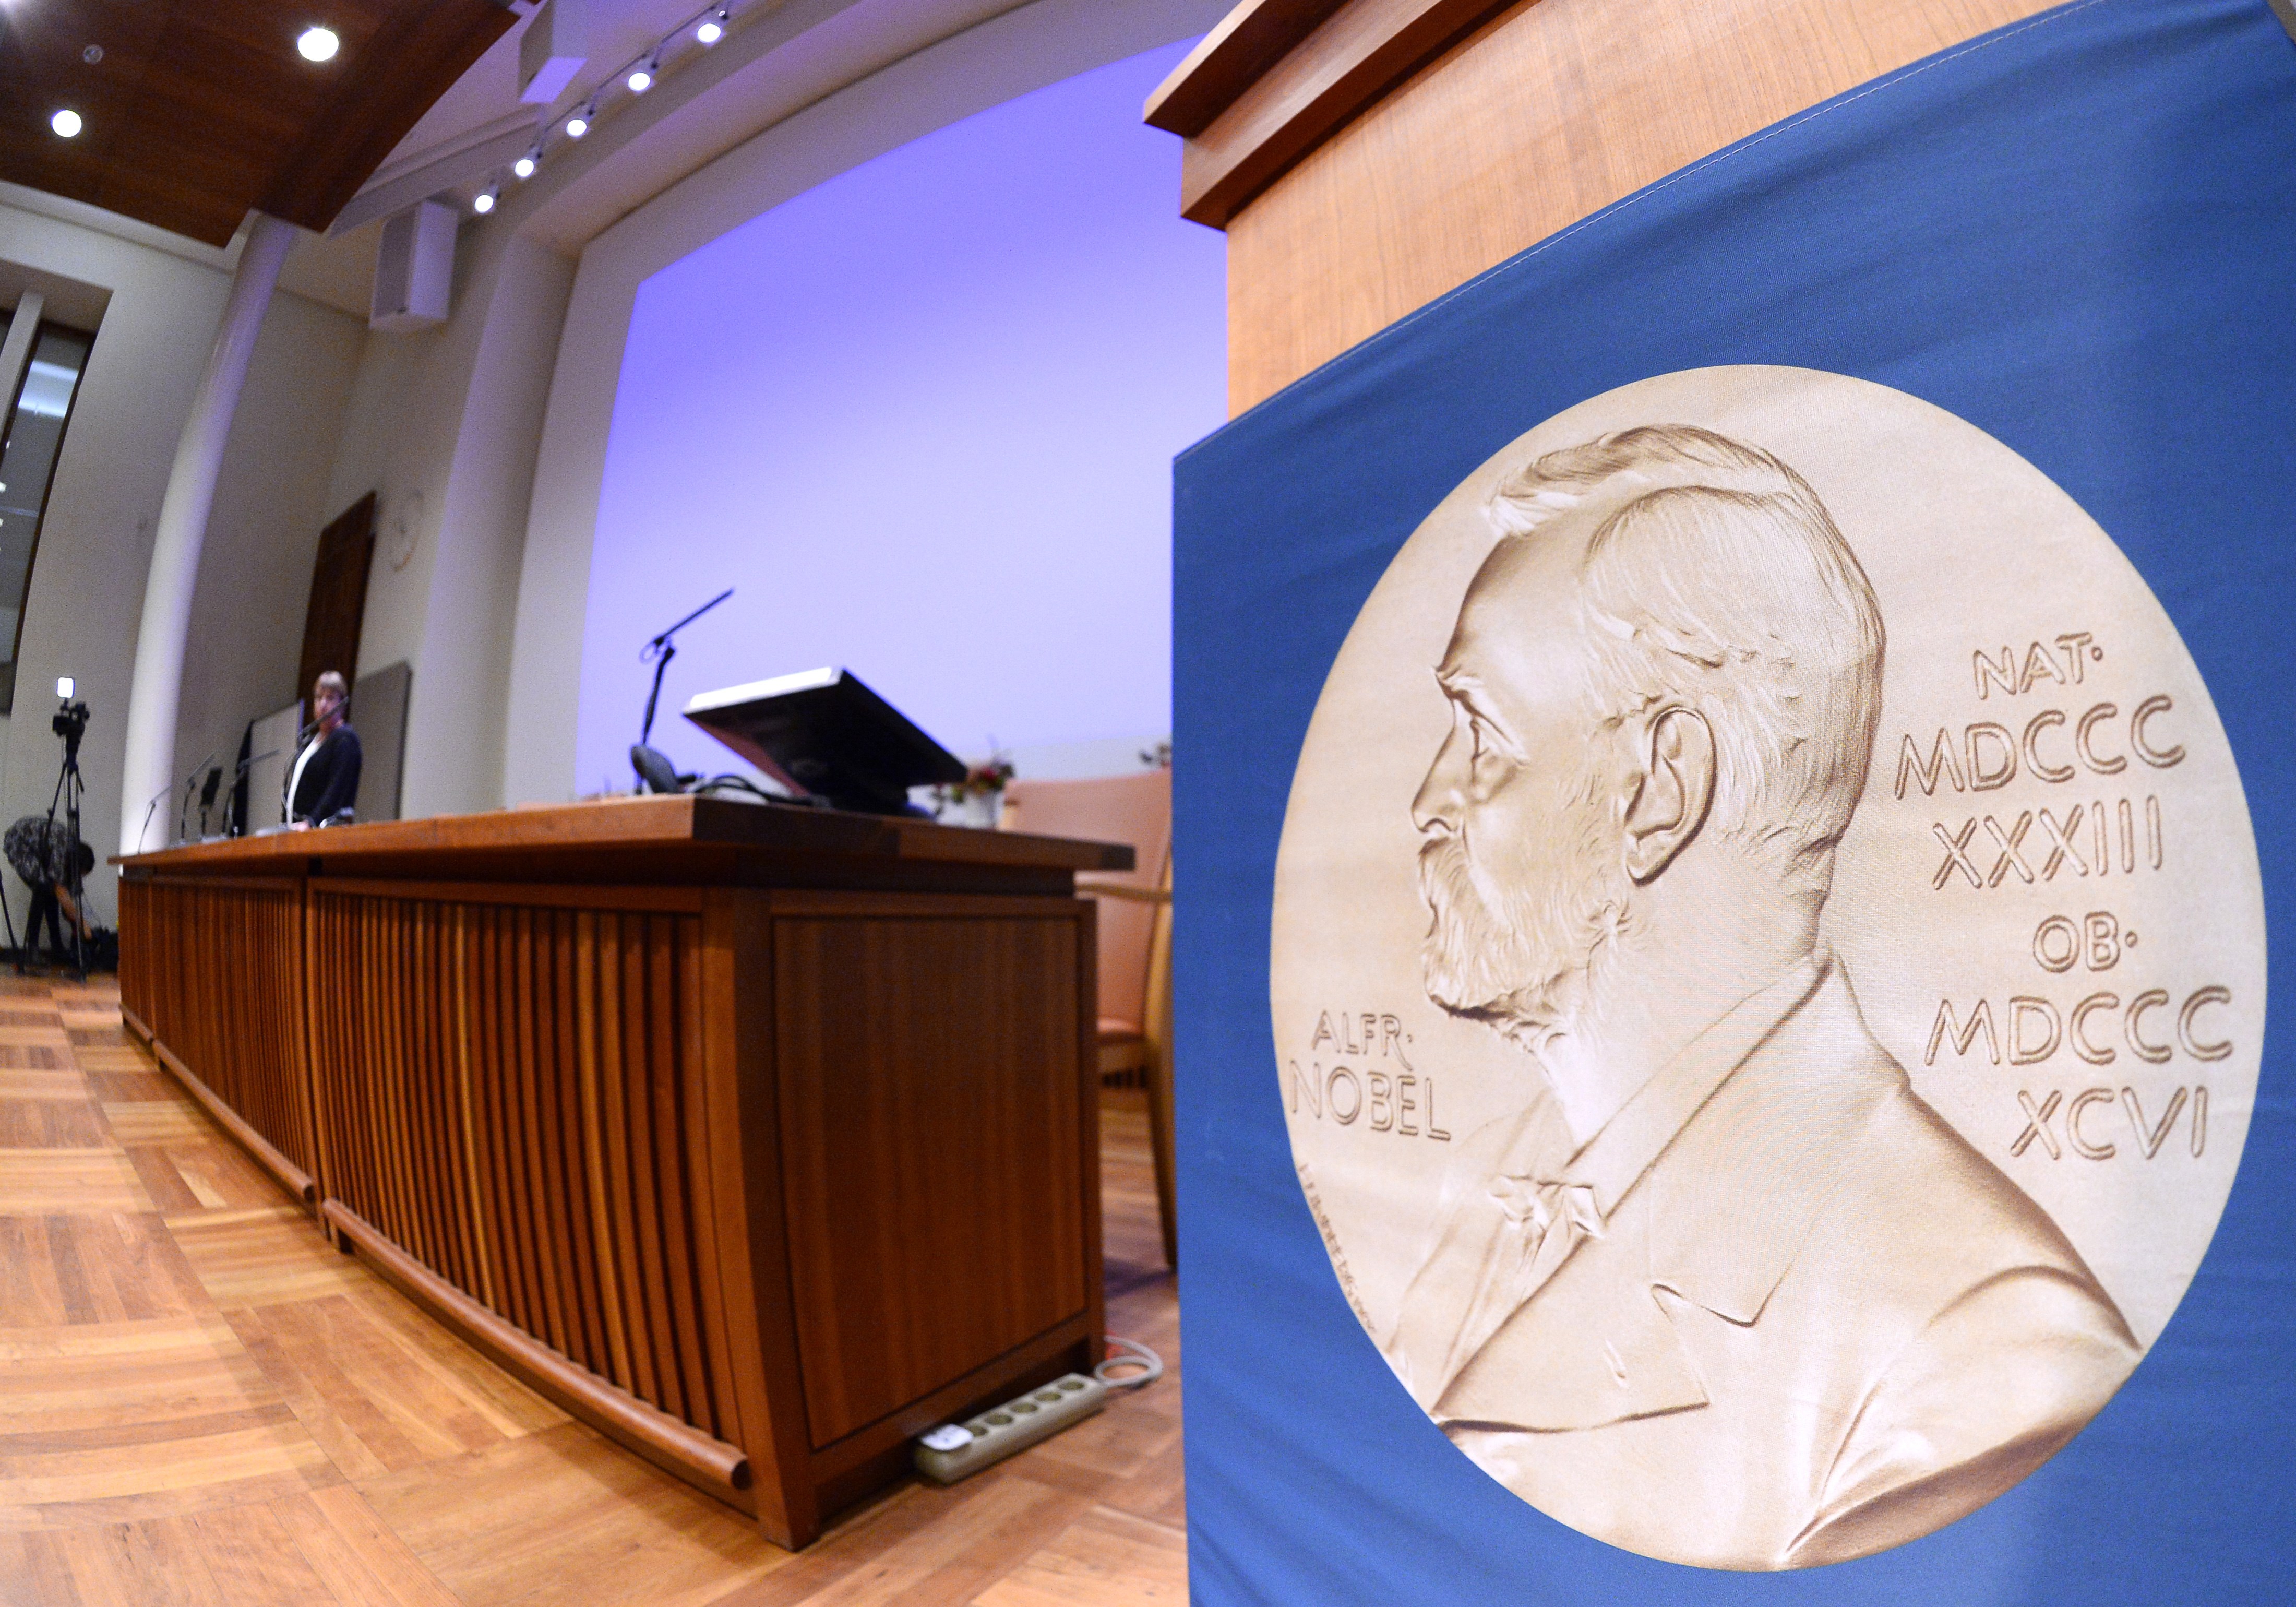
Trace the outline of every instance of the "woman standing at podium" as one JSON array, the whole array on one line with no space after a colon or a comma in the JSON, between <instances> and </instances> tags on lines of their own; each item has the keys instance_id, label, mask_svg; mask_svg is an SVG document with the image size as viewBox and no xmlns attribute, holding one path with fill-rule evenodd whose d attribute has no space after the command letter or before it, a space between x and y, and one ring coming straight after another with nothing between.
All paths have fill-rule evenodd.
<instances>
[{"instance_id":1,"label":"woman standing at podium","mask_svg":"<svg viewBox=\"0 0 2296 1607\"><path fill-rule=\"evenodd\" d=\"M346 719L348 692L346 682L339 672L329 670L317 676L313 690L316 734L297 757L289 783L289 820L294 830L336 823L337 815L348 821L357 791L362 764L359 739Z\"/></svg>"}]
</instances>

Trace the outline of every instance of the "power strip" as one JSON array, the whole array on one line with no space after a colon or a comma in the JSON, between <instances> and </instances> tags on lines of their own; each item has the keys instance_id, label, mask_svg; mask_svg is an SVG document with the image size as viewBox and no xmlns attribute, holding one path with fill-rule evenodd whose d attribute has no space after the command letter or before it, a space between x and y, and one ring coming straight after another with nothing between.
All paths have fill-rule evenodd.
<instances>
[{"instance_id":1,"label":"power strip","mask_svg":"<svg viewBox=\"0 0 2296 1607\"><path fill-rule=\"evenodd\" d=\"M939 1425L920 1438L913 1455L918 1473L935 1483L947 1485L990 1465L1103 1410L1111 1391L1102 1381L1072 1373L963 1423Z\"/></svg>"}]
</instances>

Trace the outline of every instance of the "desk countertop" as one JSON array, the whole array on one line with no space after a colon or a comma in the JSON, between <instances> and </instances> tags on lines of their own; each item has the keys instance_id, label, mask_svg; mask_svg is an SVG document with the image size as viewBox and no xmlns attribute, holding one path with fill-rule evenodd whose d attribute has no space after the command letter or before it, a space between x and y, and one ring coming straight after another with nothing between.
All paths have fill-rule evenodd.
<instances>
[{"instance_id":1,"label":"desk countertop","mask_svg":"<svg viewBox=\"0 0 2296 1607\"><path fill-rule=\"evenodd\" d=\"M1130 869L1134 854L1128 846L947 826L925 820L677 795L627 798L276 833L189 845L112 858L127 873L161 871L208 874L403 874L413 869L492 877L508 873L560 871L583 862L600 871L652 872L677 880L709 879L743 869L764 871L807 859L873 860L890 865L1037 874Z\"/></svg>"}]
</instances>

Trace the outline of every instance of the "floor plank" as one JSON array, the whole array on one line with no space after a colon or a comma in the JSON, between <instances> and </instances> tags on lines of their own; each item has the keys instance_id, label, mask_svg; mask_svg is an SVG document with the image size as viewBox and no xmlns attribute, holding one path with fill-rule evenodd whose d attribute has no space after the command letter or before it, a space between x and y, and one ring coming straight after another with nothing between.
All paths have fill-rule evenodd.
<instances>
[{"instance_id":1,"label":"floor plank","mask_svg":"<svg viewBox=\"0 0 2296 1607\"><path fill-rule=\"evenodd\" d=\"M128 1100L105 1100L103 1108L114 1138L122 1145L157 1144L177 1141L201 1141L215 1136L217 1129L195 1108L172 1098Z\"/></svg>"},{"instance_id":2,"label":"floor plank","mask_svg":"<svg viewBox=\"0 0 2296 1607\"><path fill-rule=\"evenodd\" d=\"M564 1415L457 1344L426 1342L417 1314L394 1310L387 1291L363 1290L227 1314L230 1323L256 1361L336 1464L353 1479L370 1478L485 1448L565 1421Z\"/></svg>"},{"instance_id":3,"label":"floor plank","mask_svg":"<svg viewBox=\"0 0 2296 1607\"><path fill-rule=\"evenodd\" d=\"M68 1099L86 1096L90 1091L80 1070L70 1064L35 1069L0 1065L0 1100L24 1098L41 1099Z\"/></svg>"},{"instance_id":4,"label":"floor plank","mask_svg":"<svg viewBox=\"0 0 2296 1607\"><path fill-rule=\"evenodd\" d=\"M288 1505L298 1546L316 1573L345 1607L463 1607L353 1488L345 1486L316 1491Z\"/></svg>"},{"instance_id":5,"label":"floor plank","mask_svg":"<svg viewBox=\"0 0 2296 1607\"><path fill-rule=\"evenodd\" d=\"M358 1484L361 1493L422 1562L464 1602L537 1607L607 1602L700 1603L719 1599L734 1585L783 1566L791 1555L768 1543L740 1515L621 1451L583 1425L570 1423L482 1451Z\"/></svg>"},{"instance_id":6,"label":"floor plank","mask_svg":"<svg viewBox=\"0 0 2296 1607\"><path fill-rule=\"evenodd\" d=\"M1103 1507L1086 1513L1056 1539L974 1599L979 1607L1170 1607L1187 1599L1185 1536L1178 1529Z\"/></svg>"},{"instance_id":7,"label":"floor plank","mask_svg":"<svg viewBox=\"0 0 2296 1607\"><path fill-rule=\"evenodd\" d=\"M212 1309L212 1304L159 1217L140 1211L32 1217L0 1215L0 1328L134 1320Z\"/></svg>"},{"instance_id":8,"label":"floor plank","mask_svg":"<svg viewBox=\"0 0 2296 1607\"><path fill-rule=\"evenodd\" d=\"M111 1136L95 1103L88 1099L0 1097L0 1150L30 1148L97 1148L108 1144Z\"/></svg>"},{"instance_id":9,"label":"floor plank","mask_svg":"<svg viewBox=\"0 0 2296 1607\"><path fill-rule=\"evenodd\" d=\"M30 1215L55 1212L148 1211L155 1209L132 1166L116 1147L66 1149L0 1148L0 1213Z\"/></svg>"},{"instance_id":10,"label":"floor plank","mask_svg":"<svg viewBox=\"0 0 2296 1607\"><path fill-rule=\"evenodd\" d=\"M66 1532L57 1538L83 1603L132 1603L136 1607L232 1607L196 1545L196 1532L179 1518L147 1523L112 1524Z\"/></svg>"},{"instance_id":11,"label":"floor plank","mask_svg":"<svg viewBox=\"0 0 2296 1607\"><path fill-rule=\"evenodd\" d=\"M307 1211L297 1206L272 1203L237 1209L204 1210L196 1208L168 1213L165 1222L199 1281L219 1308L251 1308L374 1288L379 1281L353 1258L342 1254L316 1230Z\"/></svg>"},{"instance_id":12,"label":"floor plank","mask_svg":"<svg viewBox=\"0 0 2296 1607\"><path fill-rule=\"evenodd\" d=\"M235 1144L217 1135L136 1147L140 1152L155 1159L157 1168L171 1172L199 1207L211 1211L266 1207L284 1202L289 1198L277 1184ZM143 1168L138 1167L139 1180L145 1175Z\"/></svg>"},{"instance_id":13,"label":"floor plank","mask_svg":"<svg viewBox=\"0 0 2296 1607\"><path fill-rule=\"evenodd\" d=\"M291 1497L288 1503L263 1503L210 1511L180 1521L189 1523L205 1568L227 1603L258 1603L275 1607L333 1607L338 1599L302 1551L279 1507L299 1499Z\"/></svg>"}]
</instances>

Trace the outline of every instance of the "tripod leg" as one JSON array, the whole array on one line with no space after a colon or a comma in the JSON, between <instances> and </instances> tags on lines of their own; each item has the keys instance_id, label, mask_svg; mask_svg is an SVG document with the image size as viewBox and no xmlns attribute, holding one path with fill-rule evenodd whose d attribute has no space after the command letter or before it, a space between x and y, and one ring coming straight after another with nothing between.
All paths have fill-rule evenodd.
<instances>
[{"instance_id":1,"label":"tripod leg","mask_svg":"<svg viewBox=\"0 0 2296 1607\"><path fill-rule=\"evenodd\" d=\"M0 890L0 920L4 922L9 947L15 954L13 968L17 975L23 976L28 974L24 947L19 944L12 919L12 914L8 907L4 888Z\"/></svg>"},{"instance_id":2,"label":"tripod leg","mask_svg":"<svg viewBox=\"0 0 2296 1607\"><path fill-rule=\"evenodd\" d=\"M85 984L87 975L87 948L84 909L84 876L80 867L79 856L82 796L85 785L73 753L67 757L67 772L71 784L66 793L71 845L70 873L68 879L69 907L73 919L73 955L76 980Z\"/></svg>"}]
</instances>

